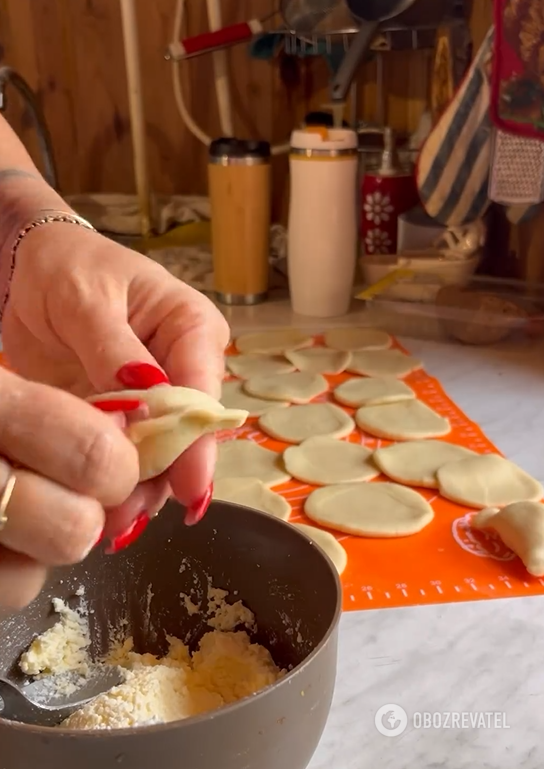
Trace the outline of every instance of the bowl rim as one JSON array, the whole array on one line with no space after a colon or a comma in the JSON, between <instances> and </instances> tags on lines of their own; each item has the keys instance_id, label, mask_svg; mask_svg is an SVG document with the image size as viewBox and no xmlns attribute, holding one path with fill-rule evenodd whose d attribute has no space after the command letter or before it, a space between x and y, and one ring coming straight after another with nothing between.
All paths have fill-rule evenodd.
<instances>
[{"instance_id":1,"label":"bowl rim","mask_svg":"<svg viewBox=\"0 0 544 769\"><path fill-rule=\"evenodd\" d=\"M336 589L336 597L334 610L328 629L318 644L306 658L279 680L250 695L235 702L205 713L176 721L115 729L76 730L56 727L33 725L22 722L3 719L0 714L0 730L7 728L11 730L38 736L47 736L52 739L52 735L81 739L86 741L102 739L109 737L121 738L130 736L155 734L173 730L186 729L198 724L232 714L248 706L251 702L262 699L273 690L278 690L290 685L315 658L328 643L337 630L342 612L342 603L343 593L341 580L337 570L327 553L308 535L288 522L261 511L239 504L213 498L212 503L217 502L241 509L273 521L281 527L288 529L297 536L307 541L321 556L332 574Z\"/></svg>"}]
</instances>

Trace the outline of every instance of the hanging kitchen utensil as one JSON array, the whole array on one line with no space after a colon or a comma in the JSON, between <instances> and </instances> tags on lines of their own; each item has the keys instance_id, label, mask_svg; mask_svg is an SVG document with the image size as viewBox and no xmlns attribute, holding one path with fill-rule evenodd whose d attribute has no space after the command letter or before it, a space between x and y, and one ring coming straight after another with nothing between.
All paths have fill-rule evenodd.
<instances>
[{"instance_id":1,"label":"hanging kitchen utensil","mask_svg":"<svg viewBox=\"0 0 544 769\"><path fill-rule=\"evenodd\" d=\"M503 131L522 137L544 141L544 58L542 54L544 35L544 3L540 0L494 0L495 30L491 102L491 114L494 124Z\"/></svg>"},{"instance_id":2,"label":"hanging kitchen utensil","mask_svg":"<svg viewBox=\"0 0 544 769\"><path fill-rule=\"evenodd\" d=\"M489 185L489 199L503 205L533 205L544 201L544 142L537 139L528 138L507 133L499 129L494 129L493 134L492 155Z\"/></svg>"},{"instance_id":3,"label":"hanging kitchen utensil","mask_svg":"<svg viewBox=\"0 0 544 769\"><path fill-rule=\"evenodd\" d=\"M347 0L348 7L355 20L361 25L342 62L333 80L331 91L332 101L344 102L352 82L360 65L369 49L381 22L388 20L397 16L413 4L416 0Z\"/></svg>"},{"instance_id":4,"label":"hanging kitchen utensil","mask_svg":"<svg viewBox=\"0 0 544 769\"><path fill-rule=\"evenodd\" d=\"M489 206L488 187L491 150L491 121L489 112L490 96L490 71L493 37L493 28L488 33L465 78L450 104L444 112L422 147L418 161L416 177L421 201L430 216L445 226L459 226L481 218Z\"/></svg>"},{"instance_id":5,"label":"hanging kitchen utensil","mask_svg":"<svg viewBox=\"0 0 544 769\"><path fill-rule=\"evenodd\" d=\"M216 31L204 33L183 39L179 43L171 45L168 51L168 56L174 60L178 60L190 58L251 41L255 37L266 32L288 31L301 36L311 36L316 28L321 27L329 15L336 11L344 0L280 0L278 8L272 13L261 19L254 19L225 27ZM265 28L266 23L275 17L279 17L284 25L271 30Z\"/></svg>"}]
</instances>

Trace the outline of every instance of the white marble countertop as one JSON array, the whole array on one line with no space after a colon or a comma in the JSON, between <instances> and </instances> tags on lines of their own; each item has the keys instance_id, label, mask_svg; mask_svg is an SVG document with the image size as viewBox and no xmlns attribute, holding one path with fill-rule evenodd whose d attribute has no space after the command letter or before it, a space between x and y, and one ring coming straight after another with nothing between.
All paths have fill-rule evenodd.
<instances>
[{"instance_id":1,"label":"white marble countertop","mask_svg":"<svg viewBox=\"0 0 544 769\"><path fill-rule=\"evenodd\" d=\"M327 728L309 769L469 769L541 769L544 759L541 706L544 701L544 598L536 597L345 613L341 620L338 676L334 701ZM544 482L544 343L516 340L493 347L470 348L428 338L436 336L426 326L425 339L400 338L408 349L422 358L428 371L439 379L450 397L474 420L505 455ZM278 301L251 308L223 308L235 335L242 330L293 325L319 331L332 323L294 317L286 302ZM375 726L375 713L387 704L402 706L408 715L408 725L400 736L382 736ZM452 721L441 728L419 728L417 713L431 713L444 724L447 713L468 714L451 729ZM366 319L362 303L347 317L334 322L337 326Z\"/></svg>"}]
</instances>

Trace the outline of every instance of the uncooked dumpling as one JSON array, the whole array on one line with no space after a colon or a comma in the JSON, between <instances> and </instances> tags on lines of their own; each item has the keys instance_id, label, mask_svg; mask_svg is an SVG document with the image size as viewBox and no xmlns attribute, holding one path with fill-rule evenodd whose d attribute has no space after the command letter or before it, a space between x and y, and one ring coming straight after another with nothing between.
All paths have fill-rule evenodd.
<instances>
[{"instance_id":1,"label":"uncooked dumpling","mask_svg":"<svg viewBox=\"0 0 544 769\"><path fill-rule=\"evenodd\" d=\"M360 445L327 437L313 437L304 441L298 446L290 447L284 451L283 457L286 469L295 479L311 485L329 485L343 483L368 481L377 477L380 472L372 460L372 451Z\"/></svg>"},{"instance_id":2,"label":"uncooked dumpling","mask_svg":"<svg viewBox=\"0 0 544 769\"><path fill-rule=\"evenodd\" d=\"M295 523L297 524L292 524L309 538L322 549L331 560L340 576L344 572L348 562L348 557L344 548L331 533L306 524Z\"/></svg>"},{"instance_id":3,"label":"uncooked dumpling","mask_svg":"<svg viewBox=\"0 0 544 769\"><path fill-rule=\"evenodd\" d=\"M286 472L281 455L275 452L265 448L250 440L241 439L221 442L218 447L218 455L213 482L231 478L256 478L262 481L268 488L280 485L290 480L290 475Z\"/></svg>"},{"instance_id":4,"label":"uncooked dumpling","mask_svg":"<svg viewBox=\"0 0 544 769\"><path fill-rule=\"evenodd\" d=\"M212 397L200 391L188 388L160 385L147 390L130 390L105 393L88 398L93 403L117 399L130 400L139 400L147 405L150 417L129 424L126 429L127 435L137 448L140 467L140 481L145 481L160 475L168 469L180 455L203 435L225 429L233 429L243 425L248 417L248 411L239 409L227 409Z\"/></svg>"},{"instance_id":5,"label":"uncooked dumpling","mask_svg":"<svg viewBox=\"0 0 544 769\"><path fill-rule=\"evenodd\" d=\"M391 440L405 441L441 437L450 433L451 426L448 420L437 413L421 401L416 399L384 405L363 407L356 412L355 417L356 422L360 429L369 434L374 436Z\"/></svg>"},{"instance_id":6,"label":"uncooked dumpling","mask_svg":"<svg viewBox=\"0 0 544 769\"><path fill-rule=\"evenodd\" d=\"M413 490L393 483L377 482L345 484L323 487L312 492L306 501L304 511L309 518L322 526L352 534L367 537L400 537L412 535L420 531L432 521L434 516L432 508L422 496Z\"/></svg>"},{"instance_id":7,"label":"uncooked dumpling","mask_svg":"<svg viewBox=\"0 0 544 769\"><path fill-rule=\"evenodd\" d=\"M356 408L364 406L379 405L413 399L417 398L414 392L407 384L393 377L382 377L378 378L368 377L350 379L338 386L334 391L334 398L339 402L345 405Z\"/></svg>"},{"instance_id":8,"label":"uncooked dumpling","mask_svg":"<svg viewBox=\"0 0 544 769\"><path fill-rule=\"evenodd\" d=\"M350 434L355 427L355 423L349 415L339 407L329 403L320 403L294 406L287 409L274 409L261 416L258 424L263 431L272 437L288 443L298 443L315 436L327 436L333 438L343 438Z\"/></svg>"},{"instance_id":9,"label":"uncooked dumpling","mask_svg":"<svg viewBox=\"0 0 544 769\"><path fill-rule=\"evenodd\" d=\"M295 329L282 329L273 331L265 331L240 335L235 341L235 346L239 353L262 353L272 355L280 355L286 351L299 349L313 345L313 338Z\"/></svg>"},{"instance_id":10,"label":"uncooked dumpling","mask_svg":"<svg viewBox=\"0 0 544 769\"><path fill-rule=\"evenodd\" d=\"M248 477L239 477L235 478L223 478L215 481L213 496L216 499L242 505L257 510L261 511L285 521L289 519L291 512L291 507L285 498L269 489L260 479Z\"/></svg>"},{"instance_id":11,"label":"uncooked dumpling","mask_svg":"<svg viewBox=\"0 0 544 769\"><path fill-rule=\"evenodd\" d=\"M401 351L396 349L390 350L383 350L356 352L352 353L352 359L347 369L352 373L372 377L393 377L401 379L407 376L411 373L422 368L422 362L414 357L405 354Z\"/></svg>"},{"instance_id":12,"label":"uncooked dumpling","mask_svg":"<svg viewBox=\"0 0 544 769\"><path fill-rule=\"evenodd\" d=\"M308 402L327 391L329 386L326 379L322 375L303 372L295 372L273 376L256 376L244 382L244 390L249 394L260 398L278 401L287 401L300 404Z\"/></svg>"},{"instance_id":13,"label":"uncooked dumpling","mask_svg":"<svg viewBox=\"0 0 544 769\"><path fill-rule=\"evenodd\" d=\"M544 505L536 502L524 501L508 505L501 510L495 508L485 509L472 518L471 524L475 529L490 530L495 531L507 547L511 549L522 561L530 574L536 577L544 577Z\"/></svg>"},{"instance_id":14,"label":"uncooked dumpling","mask_svg":"<svg viewBox=\"0 0 544 769\"><path fill-rule=\"evenodd\" d=\"M539 501L544 495L544 490L540 483L512 462L498 455L492 454L485 454L445 464L436 472L441 495L455 502L476 508L499 507L522 501Z\"/></svg>"},{"instance_id":15,"label":"uncooked dumpling","mask_svg":"<svg viewBox=\"0 0 544 769\"><path fill-rule=\"evenodd\" d=\"M288 407L290 402L271 401L258 398L247 394L244 389L242 381L228 381L222 383L222 389L221 402L226 408L246 410L250 416L259 416L265 413L272 408L283 407Z\"/></svg>"},{"instance_id":16,"label":"uncooked dumpling","mask_svg":"<svg viewBox=\"0 0 544 769\"><path fill-rule=\"evenodd\" d=\"M325 347L312 347L304 350L286 352L285 356L298 370L318 374L326 374L333 375L342 373L348 365L351 359L351 353L342 351L329 349Z\"/></svg>"},{"instance_id":17,"label":"uncooked dumpling","mask_svg":"<svg viewBox=\"0 0 544 769\"><path fill-rule=\"evenodd\" d=\"M377 329L362 327L359 328L348 327L344 328L331 329L325 333L324 338L326 346L334 349L347 351L370 350L381 350L389 348L392 342L390 335L383 331Z\"/></svg>"},{"instance_id":18,"label":"uncooked dumpling","mask_svg":"<svg viewBox=\"0 0 544 769\"><path fill-rule=\"evenodd\" d=\"M226 357L226 367L229 372L241 379L248 379L254 376L261 375L273 375L294 372L296 367L282 356L271 356L255 354L247 354L245 355L230 355Z\"/></svg>"},{"instance_id":19,"label":"uncooked dumpling","mask_svg":"<svg viewBox=\"0 0 544 769\"><path fill-rule=\"evenodd\" d=\"M448 442L435 440L415 440L377 449L374 453L373 460L383 473L393 480L403 484L431 488L438 488L437 470L446 463L478 455L466 448Z\"/></svg>"}]
</instances>

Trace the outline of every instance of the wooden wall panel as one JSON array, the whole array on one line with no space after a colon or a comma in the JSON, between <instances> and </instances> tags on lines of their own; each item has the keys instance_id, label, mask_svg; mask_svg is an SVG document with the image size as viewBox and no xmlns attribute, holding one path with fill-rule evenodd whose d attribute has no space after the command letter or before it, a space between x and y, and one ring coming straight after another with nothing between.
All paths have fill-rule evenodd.
<instances>
[{"instance_id":1,"label":"wooden wall panel","mask_svg":"<svg viewBox=\"0 0 544 769\"><path fill-rule=\"evenodd\" d=\"M14 65L40 94L53 139L63 192L134 192L131 143L119 6L117 0L0 0L0 51L2 62ZM171 63L164 60L164 53L172 35L175 0L137 0L151 182L156 192L206 193L206 149L185 129L177 110L173 96ZM329 69L323 59L301 60L277 59L267 62L250 59L244 45L228 53L236 130L241 136L265 138L276 143L286 141L292 128L310 111L328 101ZM400 52L385 55L386 121L399 130L415 130L428 98L429 52ZM189 110L202 129L214 137L220 130L213 86L211 57L204 57L181 64L182 80ZM359 80L359 117L369 121L377 121L376 63L363 66ZM276 0L221 0L225 23L255 16L266 17L276 6ZM490 23L492 0L473 0L472 26L475 45L479 45ZM8 118L36 158L36 146L25 115L14 95L8 111ZM187 0L185 34L194 34L207 28L205 0ZM276 215L285 209L287 182L287 159L277 158L274 170Z\"/></svg>"}]
</instances>

